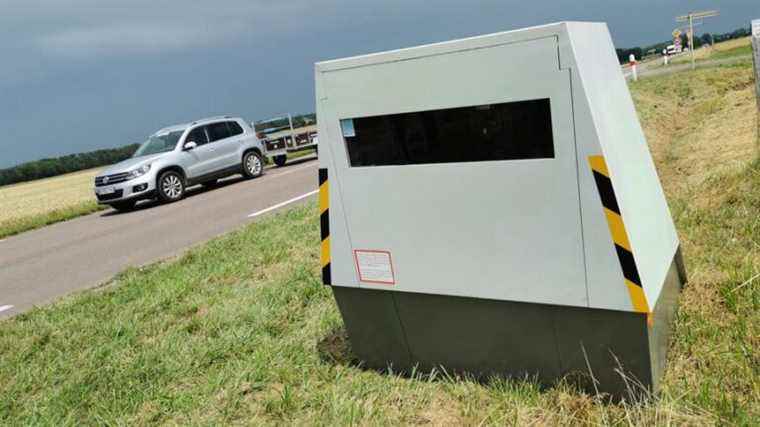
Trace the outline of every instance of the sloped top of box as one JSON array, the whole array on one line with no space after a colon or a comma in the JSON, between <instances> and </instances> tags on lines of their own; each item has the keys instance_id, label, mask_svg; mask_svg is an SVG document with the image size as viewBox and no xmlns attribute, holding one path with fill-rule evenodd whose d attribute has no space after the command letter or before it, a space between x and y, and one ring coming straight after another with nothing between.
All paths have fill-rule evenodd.
<instances>
[{"instance_id":1,"label":"sloped top of box","mask_svg":"<svg viewBox=\"0 0 760 427\"><path fill-rule=\"evenodd\" d=\"M407 60L415 58L445 54L460 51L476 49L498 45L512 43L553 36L566 35L568 25L606 25L602 23L590 22L564 21L526 28L470 37L400 49L319 62L314 65L318 72L326 72L390 62Z\"/></svg>"}]
</instances>

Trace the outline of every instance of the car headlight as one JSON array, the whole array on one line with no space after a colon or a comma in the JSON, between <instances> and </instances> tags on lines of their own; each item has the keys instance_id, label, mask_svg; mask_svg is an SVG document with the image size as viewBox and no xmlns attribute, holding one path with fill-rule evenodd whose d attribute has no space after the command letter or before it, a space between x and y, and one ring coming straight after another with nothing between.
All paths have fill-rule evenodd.
<instances>
[{"instance_id":1,"label":"car headlight","mask_svg":"<svg viewBox=\"0 0 760 427\"><path fill-rule=\"evenodd\" d=\"M140 167L129 172L129 179L133 179L141 176L145 174L149 171L150 171L151 165L147 164Z\"/></svg>"}]
</instances>

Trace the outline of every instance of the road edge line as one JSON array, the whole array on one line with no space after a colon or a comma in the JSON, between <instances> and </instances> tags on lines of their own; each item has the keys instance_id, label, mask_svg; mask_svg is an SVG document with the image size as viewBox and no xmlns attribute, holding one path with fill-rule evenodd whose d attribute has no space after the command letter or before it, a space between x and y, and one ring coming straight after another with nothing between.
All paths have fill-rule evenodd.
<instances>
[{"instance_id":1,"label":"road edge line","mask_svg":"<svg viewBox=\"0 0 760 427\"><path fill-rule=\"evenodd\" d=\"M312 191L293 198L261 210L248 215L248 218L253 218L269 212L279 208L295 202L315 194L320 190L316 190Z\"/></svg>"}]
</instances>

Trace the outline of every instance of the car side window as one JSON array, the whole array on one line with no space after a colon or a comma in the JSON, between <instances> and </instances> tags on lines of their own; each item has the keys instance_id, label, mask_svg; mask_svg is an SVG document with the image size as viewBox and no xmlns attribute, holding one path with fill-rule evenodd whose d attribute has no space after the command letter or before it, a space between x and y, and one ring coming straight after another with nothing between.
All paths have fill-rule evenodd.
<instances>
[{"instance_id":1,"label":"car side window","mask_svg":"<svg viewBox=\"0 0 760 427\"><path fill-rule=\"evenodd\" d=\"M220 122L218 123L214 123L207 126L208 131L211 142L213 142L230 137L230 130L226 122Z\"/></svg>"},{"instance_id":2,"label":"car side window","mask_svg":"<svg viewBox=\"0 0 760 427\"><path fill-rule=\"evenodd\" d=\"M198 146L203 145L209 142L207 134L204 126L199 126L191 131L186 138L185 141L187 142L194 141Z\"/></svg>"},{"instance_id":3,"label":"car side window","mask_svg":"<svg viewBox=\"0 0 760 427\"><path fill-rule=\"evenodd\" d=\"M231 122L227 122L229 127L231 136L234 136L242 134L244 132L241 126L235 121L229 121Z\"/></svg>"}]
</instances>

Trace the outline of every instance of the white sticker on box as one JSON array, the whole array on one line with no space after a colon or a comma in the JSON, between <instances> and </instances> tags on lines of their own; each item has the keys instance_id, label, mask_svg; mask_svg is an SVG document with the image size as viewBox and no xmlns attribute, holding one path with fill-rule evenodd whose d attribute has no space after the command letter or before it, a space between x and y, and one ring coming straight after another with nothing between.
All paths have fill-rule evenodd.
<instances>
[{"instance_id":1,"label":"white sticker on box","mask_svg":"<svg viewBox=\"0 0 760 427\"><path fill-rule=\"evenodd\" d=\"M354 250L355 260L359 276L359 281L367 283L386 284L395 285L395 280L391 256L390 252L386 251L370 250Z\"/></svg>"}]
</instances>

